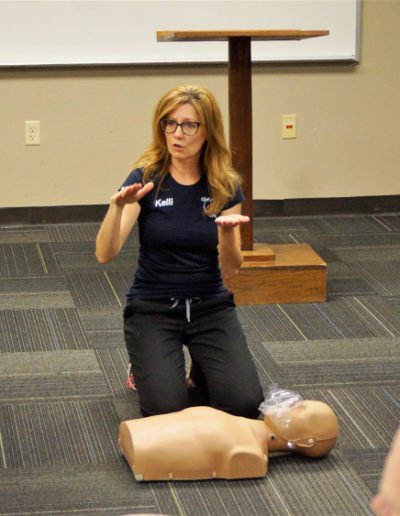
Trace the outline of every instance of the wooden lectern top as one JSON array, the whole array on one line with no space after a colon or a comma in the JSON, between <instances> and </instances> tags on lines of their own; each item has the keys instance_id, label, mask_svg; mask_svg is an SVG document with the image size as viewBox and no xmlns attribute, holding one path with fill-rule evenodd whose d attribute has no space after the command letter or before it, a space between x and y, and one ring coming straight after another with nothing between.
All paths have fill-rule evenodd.
<instances>
[{"instance_id":1,"label":"wooden lectern top","mask_svg":"<svg viewBox=\"0 0 400 516\"><path fill-rule=\"evenodd\" d=\"M317 37L329 35L329 30L308 30L304 31L300 30L186 30L170 31L157 31L157 41L161 42L174 41L208 41L217 40L226 41L231 38L242 37L248 37L255 40L299 40L307 38Z\"/></svg>"}]
</instances>

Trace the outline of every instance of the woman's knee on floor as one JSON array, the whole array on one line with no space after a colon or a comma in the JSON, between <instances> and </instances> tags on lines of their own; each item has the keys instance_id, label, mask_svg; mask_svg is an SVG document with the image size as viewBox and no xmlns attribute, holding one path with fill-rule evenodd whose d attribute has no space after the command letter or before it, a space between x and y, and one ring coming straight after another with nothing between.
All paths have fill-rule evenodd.
<instances>
[{"instance_id":1,"label":"woman's knee on floor","mask_svg":"<svg viewBox=\"0 0 400 516\"><path fill-rule=\"evenodd\" d=\"M259 414L260 414L258 408L263 399L263 394L261 388L257 388L252 391L241 392L240 390L231 389L229 395L223 399L214 403L214 407L234 415L254 419L258 418Z\"/></svg>"},{"instance_id":2,"label":"woman's knee on floor","mask_svg":"<svg viewBox=\"0 0 400 516\"><path fill-rule=\"evenodd\" d=\"M138 385L139 402L141 411L144 416L149 416L179 411L189 407L188 393L186 387L179 389L151 389Z\"/></svg>"}]
</instances>

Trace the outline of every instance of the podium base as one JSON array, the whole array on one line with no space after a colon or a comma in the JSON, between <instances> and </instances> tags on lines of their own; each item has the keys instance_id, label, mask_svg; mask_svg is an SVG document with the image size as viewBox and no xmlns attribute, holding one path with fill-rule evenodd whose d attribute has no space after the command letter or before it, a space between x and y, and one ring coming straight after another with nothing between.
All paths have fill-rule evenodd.
<instances>
[{"instance_id":1,"label":"podium base","mask_svg":"<svg viewBox=\"0 0 400 516\"><path fill-rule=\"evenodd\" d=\"M233 292L237 305L254 304L320 302L326 301L327 281L327 263L319 257L308 244L267 245L263 244L255 244L253 251L243 251L244 259L240 271L236 276L225 283L227 288Z\"/></svg>"}]
</instances>

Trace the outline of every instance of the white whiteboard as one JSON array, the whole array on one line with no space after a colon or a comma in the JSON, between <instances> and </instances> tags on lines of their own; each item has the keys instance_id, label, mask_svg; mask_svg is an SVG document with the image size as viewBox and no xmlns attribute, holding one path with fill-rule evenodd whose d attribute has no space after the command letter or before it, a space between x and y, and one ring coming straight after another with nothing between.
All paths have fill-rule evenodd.
<instances>
[{"instance_id":1,"label":"white whiteboard","mask_svg":"<svg viewBox=\"0 0 400 516\"><path fill-rule=\"evenodd\" d=\"M252 43L252 60L261 62L284 61L359 60L360 16L361 0L157 0L114 0L102 1L92 0L6 1L0 0L0 66L92 65L101 64L168 63L188 63L227 62L227 42L156 42L156 30L216 30L277 29L330 30L329 36L298 41L269 41Z\"/></svg>"}]
</instances>

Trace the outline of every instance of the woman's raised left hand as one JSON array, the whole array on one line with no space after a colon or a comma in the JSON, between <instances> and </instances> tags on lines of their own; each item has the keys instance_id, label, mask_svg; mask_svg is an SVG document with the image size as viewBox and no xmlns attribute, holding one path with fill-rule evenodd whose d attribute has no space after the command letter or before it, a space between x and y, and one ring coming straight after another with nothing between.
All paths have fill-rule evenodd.
<instances>
[{"instance_id":1,"label":"woman's raised left hand","mask_svg":"<svg viewBox=\"0 0 400 516\"><path fill-rule=\"evenodd\" d=\"M226 215L222 215L218 217L215 219L215 223L219 225L219 226L228 227L234 227L239 225L240 224L247 223L251 220L250 219L249 217L241 214L235 213L231 213L233 214Z\"/></svg>"}]
</instances>

